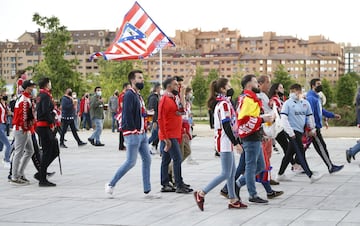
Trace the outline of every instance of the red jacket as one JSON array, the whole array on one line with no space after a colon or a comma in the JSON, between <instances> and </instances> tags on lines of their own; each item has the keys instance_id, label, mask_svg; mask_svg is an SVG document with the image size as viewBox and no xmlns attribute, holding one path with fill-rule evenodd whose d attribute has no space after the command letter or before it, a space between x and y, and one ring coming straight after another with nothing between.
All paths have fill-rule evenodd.
<instances>
[{"instance_id":1,"label":"red jacket","mask_svg":"<svg viewBox=\"0 0 360 226\"><path fill-rule=\"evenodd\" d=\"M175 102L175 98L169 94L164 94L160 100L158 109L159 139L162 140L173 138L180 140L182 135L182 118L180 114L178 114L178 108Z\"/></svg>"},{"instance_id":2,"label":"red jacket","mask_svg":"<svg viewBox=\"0 0 360 226\"><path fill-rule=\"evenodd\" d=\"M35 121L34 114L34 110L33 106L31 102L31 96L28 92L24 92L21 96L16 102L14 109L13 125L15 130L22 130L25 132L27 131L34 132L34 127Z\"/></svg>"}]
</instances>

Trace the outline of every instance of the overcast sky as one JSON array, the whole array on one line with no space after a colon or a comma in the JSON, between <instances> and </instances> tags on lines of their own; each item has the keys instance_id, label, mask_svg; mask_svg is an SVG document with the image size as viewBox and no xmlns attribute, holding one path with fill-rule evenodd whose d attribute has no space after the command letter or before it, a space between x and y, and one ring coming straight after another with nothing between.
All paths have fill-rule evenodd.
<instances>
[{"instance_id":1,"label":"overcast sky","mask_svg":"<svg viewBox=\"0 0 360 226\"><path fill-rule=\"evenodd\" d=\"M156 0L139 0L138 2L168 36L173 37L176 29L187 30L194 28L199 28L204 31L217 31L224 27L240 30L241 36L262 36L264 31L273 31L280 35L289 35L308 40L308 35L322 35L331 40L337 42L351 43L353 45L360 45L359 10L357 0L248 0ZM71 30L105 29L114 30L121 25L124 16L136 1L130 0L12 0L2 0L0 10L0 41L10 40L14 41L26 31L35 32L38 27L32 21L32 16L36 11L42 16L55 16L59 18L61 23Z\"/></svg>"}]
</instances>

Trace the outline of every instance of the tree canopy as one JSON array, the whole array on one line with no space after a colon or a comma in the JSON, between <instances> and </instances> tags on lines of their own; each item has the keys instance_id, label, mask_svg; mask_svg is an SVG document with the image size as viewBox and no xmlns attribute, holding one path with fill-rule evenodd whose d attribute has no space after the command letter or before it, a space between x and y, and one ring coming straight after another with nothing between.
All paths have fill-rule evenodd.
<instances>
[{"instance_id":1,"label":"tree canopy","mask_svg":"<svg viewBox=\"0 0 360 226\"><path fill-rule=\"evenodd\" d=\"M34 68L35 75L33 80L37 80L43 77L49 77L52 83L52 93L55 98L62 96L66 88L72 88L73 91L80 92L83 82L80 72L73 70L78 63L77 60L66 60L64 57L66 53L71 49L69 43L71 40L71 35L65 26L61 25L60 21L57 17L53 16L49 18L40 16L38 13L35 13L32 19L36 24L44 29L46 33L46 37L43 41L43 45L41 49L44 56L44 59L37 65Z\"/></svg>"}]
</instances>

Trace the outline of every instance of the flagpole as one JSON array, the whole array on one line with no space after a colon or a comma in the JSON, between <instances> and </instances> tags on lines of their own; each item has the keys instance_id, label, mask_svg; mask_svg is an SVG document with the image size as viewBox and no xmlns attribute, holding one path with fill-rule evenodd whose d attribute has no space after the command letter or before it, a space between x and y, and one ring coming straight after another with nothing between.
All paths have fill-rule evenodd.
<instances>
[{"instance_id":1,"label":"flagpole","mask_svg":"<svg viewBox=\"0 0 360 226\"><path fill-rule=\"evenodd\" d=\"M162 48L160 48L159 55L159 68L160 66L159 71L159 81L162 86L163 79L162 76L163 78L162 73L163 73L162 71L163 67L162 66Z\"/></svg>"}]
</instances>

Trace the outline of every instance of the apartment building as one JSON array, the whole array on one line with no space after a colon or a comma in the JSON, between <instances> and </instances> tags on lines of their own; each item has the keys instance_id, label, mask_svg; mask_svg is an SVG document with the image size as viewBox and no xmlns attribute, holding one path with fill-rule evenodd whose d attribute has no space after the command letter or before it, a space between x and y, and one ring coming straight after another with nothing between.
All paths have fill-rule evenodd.
<instances>
[{"instance_id":1,"label":"apartment building","mask_svg":"<svg viewBox=\"0 0 360 226\"><path fill-rule=\"evenodd\" d=\"M16 72L19 70L28 68L37 64L45 57L41 53L41 41L45 38L46 34L38 32L26 32L18 38L18 42L0 42L0 76L8 83L13 83L16 79ZM76 67L77 71L84 75L91 73L98 73L98 66L96 62L90 62L89 57L92 53L103 50L108 46L115 37L116 32L112 32L107 30L81 30L77 31L70 31L72 37L71 48L65 55L65 59L77 59L79 63ZM32 76L32 71L28 70L27 72L30 77Z\"/></svg>"},{"instance_id":2,"label":"apartment building","mask_svg":"<svg viewBox=\"0 0 360 226\"><path fill-rule=\"evenodd\" d=\"M175 48L163 50L163 77L167 77L177 75L190 76L194 75L196 67L203 67L205 77L211 69L216 69L221 77L231 78L235 75L243 75L248 73L259 74L266 74L273 76L279 65L283 65L284 67L293 78L305 84L313 78L325 78L334 84L344 72L344 50L340 45L326 39L322 36L310 36L308 40L302 40L292 36L277 36L275 32L264 32L263 36L255 37L242 37L238 31L230 31L225 28L217 32L202 32L197 29L194 29L187 32L181 31L176 31L176 37L173 39L177 45ZM156 56L143 61L143 69L150 75L151 79L155 80L159 78L159 58Z\"/></svg>"},{"instance_id":3,"label":"apartment building","mask_svg":"<svg viewBox=\"0 0 360 226\"><path fill-rule=\"evenodd\" d=\"M360 46L354 46L356 47L348 46L344 48L345 56L345 73L353 72L360 73Z\"/></svg>"},{"instance_id":4,"label":"apartment building","mask_svg":"<svg viewBox=\"0 0 360 226\"><path fill-rule=\"evenodd\" d=\"M211 69L216 69L221 77L231 78L235 76L241 76L248 73L261 74L266 74L273 76L278 66L282 65L294 79L305 83L312 78L325 78L333 83L337 81L340 75L344 74L346 65L344 60L345 54L342 46L327 39L322 36L310 36L308 40L304 40L291 36L280 36L273 32L264 32L262 36L254 37L245 37L241 35L240 31L224 28L218 31L202 31L198 28L187 31L176 30L176 35L172 38L177 46L163 49L162 68L163 78L178 75L189 77L194 76L198 67L203 67L205 77ZM40 52L40 41L44 39L46 34L35 32L26 32L19 37L19 42L0 42L0 75L9 82L13 81L17 70L36 65L43 57ZM72 49L66 54L65 59L79 59L79 64L76 69L83 74L98 73L98 65L94 62L88 62L89 55L94 52L104 50L115 37L116 32L105 30L79 30L70 32L72 36ZM151 80L158 80L160 76L160 63L159 54L150 58L140 61L140 67L150 76Z\"/></svg>"}]
</instances>

